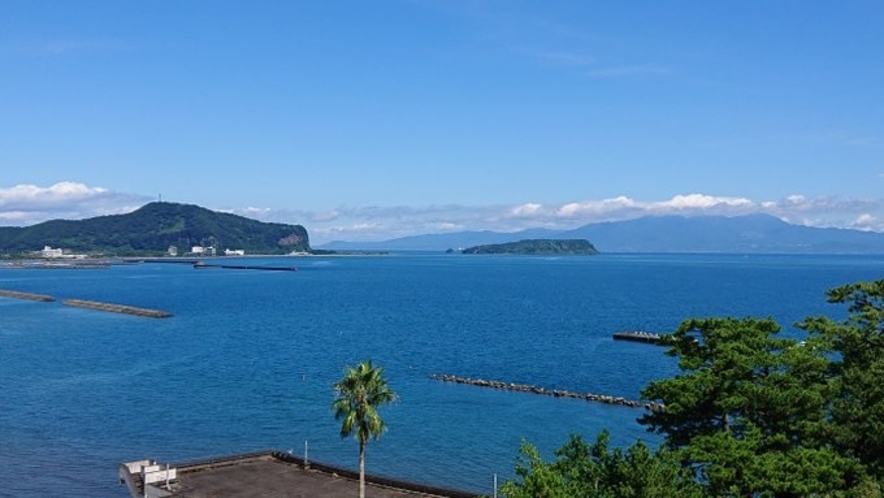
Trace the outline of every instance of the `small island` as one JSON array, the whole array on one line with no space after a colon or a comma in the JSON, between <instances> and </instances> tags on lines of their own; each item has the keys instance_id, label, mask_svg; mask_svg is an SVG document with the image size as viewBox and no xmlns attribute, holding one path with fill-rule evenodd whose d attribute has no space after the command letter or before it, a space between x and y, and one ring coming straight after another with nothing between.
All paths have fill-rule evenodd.
<instances>
[{"instance_id":1,"label":"small island","mask_svg":"<svg viewBox=\"0 0 884 498\"><path fill-rule=\"evenodd\" d=\"M515 242L496 244L480 245L461 250L462 254L506 254L529 255L595 255L600 252L588 241L584 239L528 239Z\"/></svg>"}]
</instances>

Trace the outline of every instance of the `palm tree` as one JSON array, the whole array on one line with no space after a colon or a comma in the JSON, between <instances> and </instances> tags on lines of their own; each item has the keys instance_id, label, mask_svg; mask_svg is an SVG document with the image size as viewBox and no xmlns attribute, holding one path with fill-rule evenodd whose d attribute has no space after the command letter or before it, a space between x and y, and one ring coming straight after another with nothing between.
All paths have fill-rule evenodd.
<instances>
[{"instance_id":1,"label":"palm tree","mask_svg":"<svg viewBox=\"0 0 884 498\"><path fill-rule=\"evenodd\" d=\"M373 366L371 359L360 363L354 367L348 365L345 369L344 377L334 384L336 398L332 405L337 420L343 420L340 434L343 439L354 433L359 445L359 498L365 498L365 450L369 438L378 439L387 428L376 409L397 399L395 393L389 388L387 380L383 376L382 368Z\"/></svg>"}]
</instances>

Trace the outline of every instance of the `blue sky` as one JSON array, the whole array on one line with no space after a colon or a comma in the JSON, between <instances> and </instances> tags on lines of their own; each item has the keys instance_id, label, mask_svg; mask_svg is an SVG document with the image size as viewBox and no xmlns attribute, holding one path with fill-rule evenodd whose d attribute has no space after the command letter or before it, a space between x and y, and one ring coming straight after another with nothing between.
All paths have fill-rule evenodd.
<instances>
[{"instance_id":1,"label":"blue sky","mask_svg":"<svg viewBox=\"0 0 884 498\"><path fill-rule=\"evenodd\" d=\"M316 244L331 240L380 240L408 234L472 229L569 228L588 223L655 214L736 214L765 211L795 223L884 230L884 7L881 1L657 2L390 0L369 1L129 2L3 0L0 14L0 225L27 225L53 218L77 218L129 211L157 198L243 214L261 220L304 224Z\"/></svg>"}]
</instances>

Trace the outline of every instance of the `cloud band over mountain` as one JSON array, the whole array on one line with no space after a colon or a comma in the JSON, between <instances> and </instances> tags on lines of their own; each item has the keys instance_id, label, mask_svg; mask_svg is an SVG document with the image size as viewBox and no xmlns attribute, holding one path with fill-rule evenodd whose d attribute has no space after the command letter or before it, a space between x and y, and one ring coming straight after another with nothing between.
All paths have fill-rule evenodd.
<instances>
[{"instance_id":1,"label":"cloud band over mountain","mask_svg":"<svg viewBox=\"0 0 884 498\"><path fill-rule=\"evenodd\" d=\"M624 195L604 199L548 204L529 202L513 205L486 205L482 206L438 205L420 207L388 206L341 207L324 211L312 211L303 209L230 206L202 206L214 210L230 212L263 221L303 224L308 230L314 243L319 244L333 240L372 241L426 233L440 233L467 230L515 231L530 228L567 229L594 222L624 220L649 215L737 215L766 212L794 224L821 227L834 227L884 231L884 199L850 199L831 196L810 198L798 194L776 200L756 200L747 198L692 193L675 195L669 199L653 201L638 200ZM0 226L26 226L53 219L78 219L129 212L155 199L145 195L115 191L66 180L47 187L32 185L17 185L0 189ZM178 202L190 203L187 199L169 199Z\"/></svg>"}]
</instances>

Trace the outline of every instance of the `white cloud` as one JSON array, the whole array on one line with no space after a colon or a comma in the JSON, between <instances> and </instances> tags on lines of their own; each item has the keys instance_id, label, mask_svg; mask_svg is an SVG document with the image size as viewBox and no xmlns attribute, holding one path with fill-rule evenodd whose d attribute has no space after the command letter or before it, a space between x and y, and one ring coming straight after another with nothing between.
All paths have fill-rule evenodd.
<instances>
[{"instance_id":1,"label":"white cloud","mask_svg":"<svg viewBox=\"0 0 884 498\"><path fill-rule=\"evenodd\" d=\"M24 211L0 211L0 224L9 225L26 224L28 220L31 213Z\"/></svg>"},{"instance_id":2,"label":"white cloud","mask_svg":"<svg viewBox=\"0 0 884 498\"><path fill-rule=\"evenodd\" d=\"M382 228L382 225L378 223L353 223L355 224L324 226L310 230L309 230L308 234L322 234L327 236L334 237L340 234L346 234L351 235L367 232L372 233L377 231Z\"/></svg>"},{"instance_id":3,"label":"white cloud","mask_svg":"<svg viewBox=\"0 0 884 498\"><path fill-rule=\"evenodd\" d=\"M312 213L310 217L311 221L324 222L332 221L336 219L340 216L337 210L331 210L329 211Z\"/></svg>"},{"instance_id":4,"label":"white cloud","mask_svg":"<svg viewBox=\"0 0 884 498\"><path fill-rule=\"evenodd\" d=\"M877 221L876 217L868 213L862 213L856 218L852 224L853 228L868 230L874 229L881 224Z\"/></svg>"},{"instance_id":5,"label":"white cloud","mask_svg":"<svg viewBox=\"0 0 884 498\"><path fill-rule=\"evenodd\" d=\"M542 211L543 205L536 203L527 203L514 207L511 212L514 216L519 217L529 217L538 213Z\"/></svg>"},{"instance_id":6,"label":"white cloud","mask_svg":"<svg viewBox=\"0 0 884 498\"><path fill-rule=\"evenodd\" d=\"M762 210L762 206L746 198L714 196L694 193L685 195L677 195L667 200L647 202L638 201L626 196L619 196L614 198L567 203L561 206L556 212L557 217L572 219L576 221L583 220L587 222L596 221L611 221L644 215L691 214L738 214L755 210ZM776 206L776 203L769 203L768 207Z\"/></svg>"},{"instance_id":7,"label":"white cloud","mask_svg":"<svg viewBox=\"0 0 884 498\"><path fill-rule=\"evenodd\" d=\"M272 209L268 208L247 207L241 212L247 213L243 215L259 218L265 216L272 212Z\"/></svg>"},{"instance_id":8,"label":"white cloud","mask_svg":"<svg viewBox=\"0 0 884 498\"><path fill-rule=\"evenodd\" d=\"M33 185L26 184L4 189L0 188L0 207L14 205L18 203L31 206L36 204L45 205L65 203L75 200L80 200L105 194L108 190L98 187L89 187L81 183L67 182L59 182L49 187L43 188Z\"/></svg>"},{"instance_id":9,"label":"white cloud","mask_svg":"<svg viewBox=\"0 0 884 498\"><path fill-rule=\"evenodd\" d=\"M75 219L128 212L138 208L150 199L149 197L135 194L117 193L101 187L91 187L81 183L62 181L47 187L25 184L0 189L0 223L7 225L29 225L52 219Z\"/></svg>"},{"instance_id":10,"label":"white cloud","mask_svg":"<svg viewBox=\"0 0 884 498\"><path fill-rule=\"evenodd\" d=\"M463 225L457 223L447 222L442 222L435 225L438 230L446 232L450 232L463 230Z\"/></svg>"},{"instance_id":11,"label":"white cloud","mask_svg":"<svg viewBox=\"0 0 884 498\"><path fill-rule=\"evenodd\" d=\"M565 218L569 218L590 215L602 215L630 209L636 207L637 203L631 198L624 196L619 196L614 198L599 200L567 203L561 206L556 212L557 216Z\"/></svg>"},{"instance_id":12,"label":"white cloud","mask_svg":"<svg viewBox=\"0 0 884 498\"><path fill-rule=\"evenodd\" d=\"M658 208L665 211L669 209L678 210L710 209L723 206L730 207L741 207L750 206L753 204L751 200L745 198L725 197L719 197L693 193L688 195L677 195L669 200L654 204Z\"/></svg>"},{"instance_id":13,"label":"white cloud","mask_svg":"<svg viewBox=\"0 0 884 498\"><path fill-rule=\"evenodd\" d=\"M857 217L857 218L855 223L860 224L867 224L875 221L875 217L868 213L864 213Z\"/></svg>"}]
</instances>

